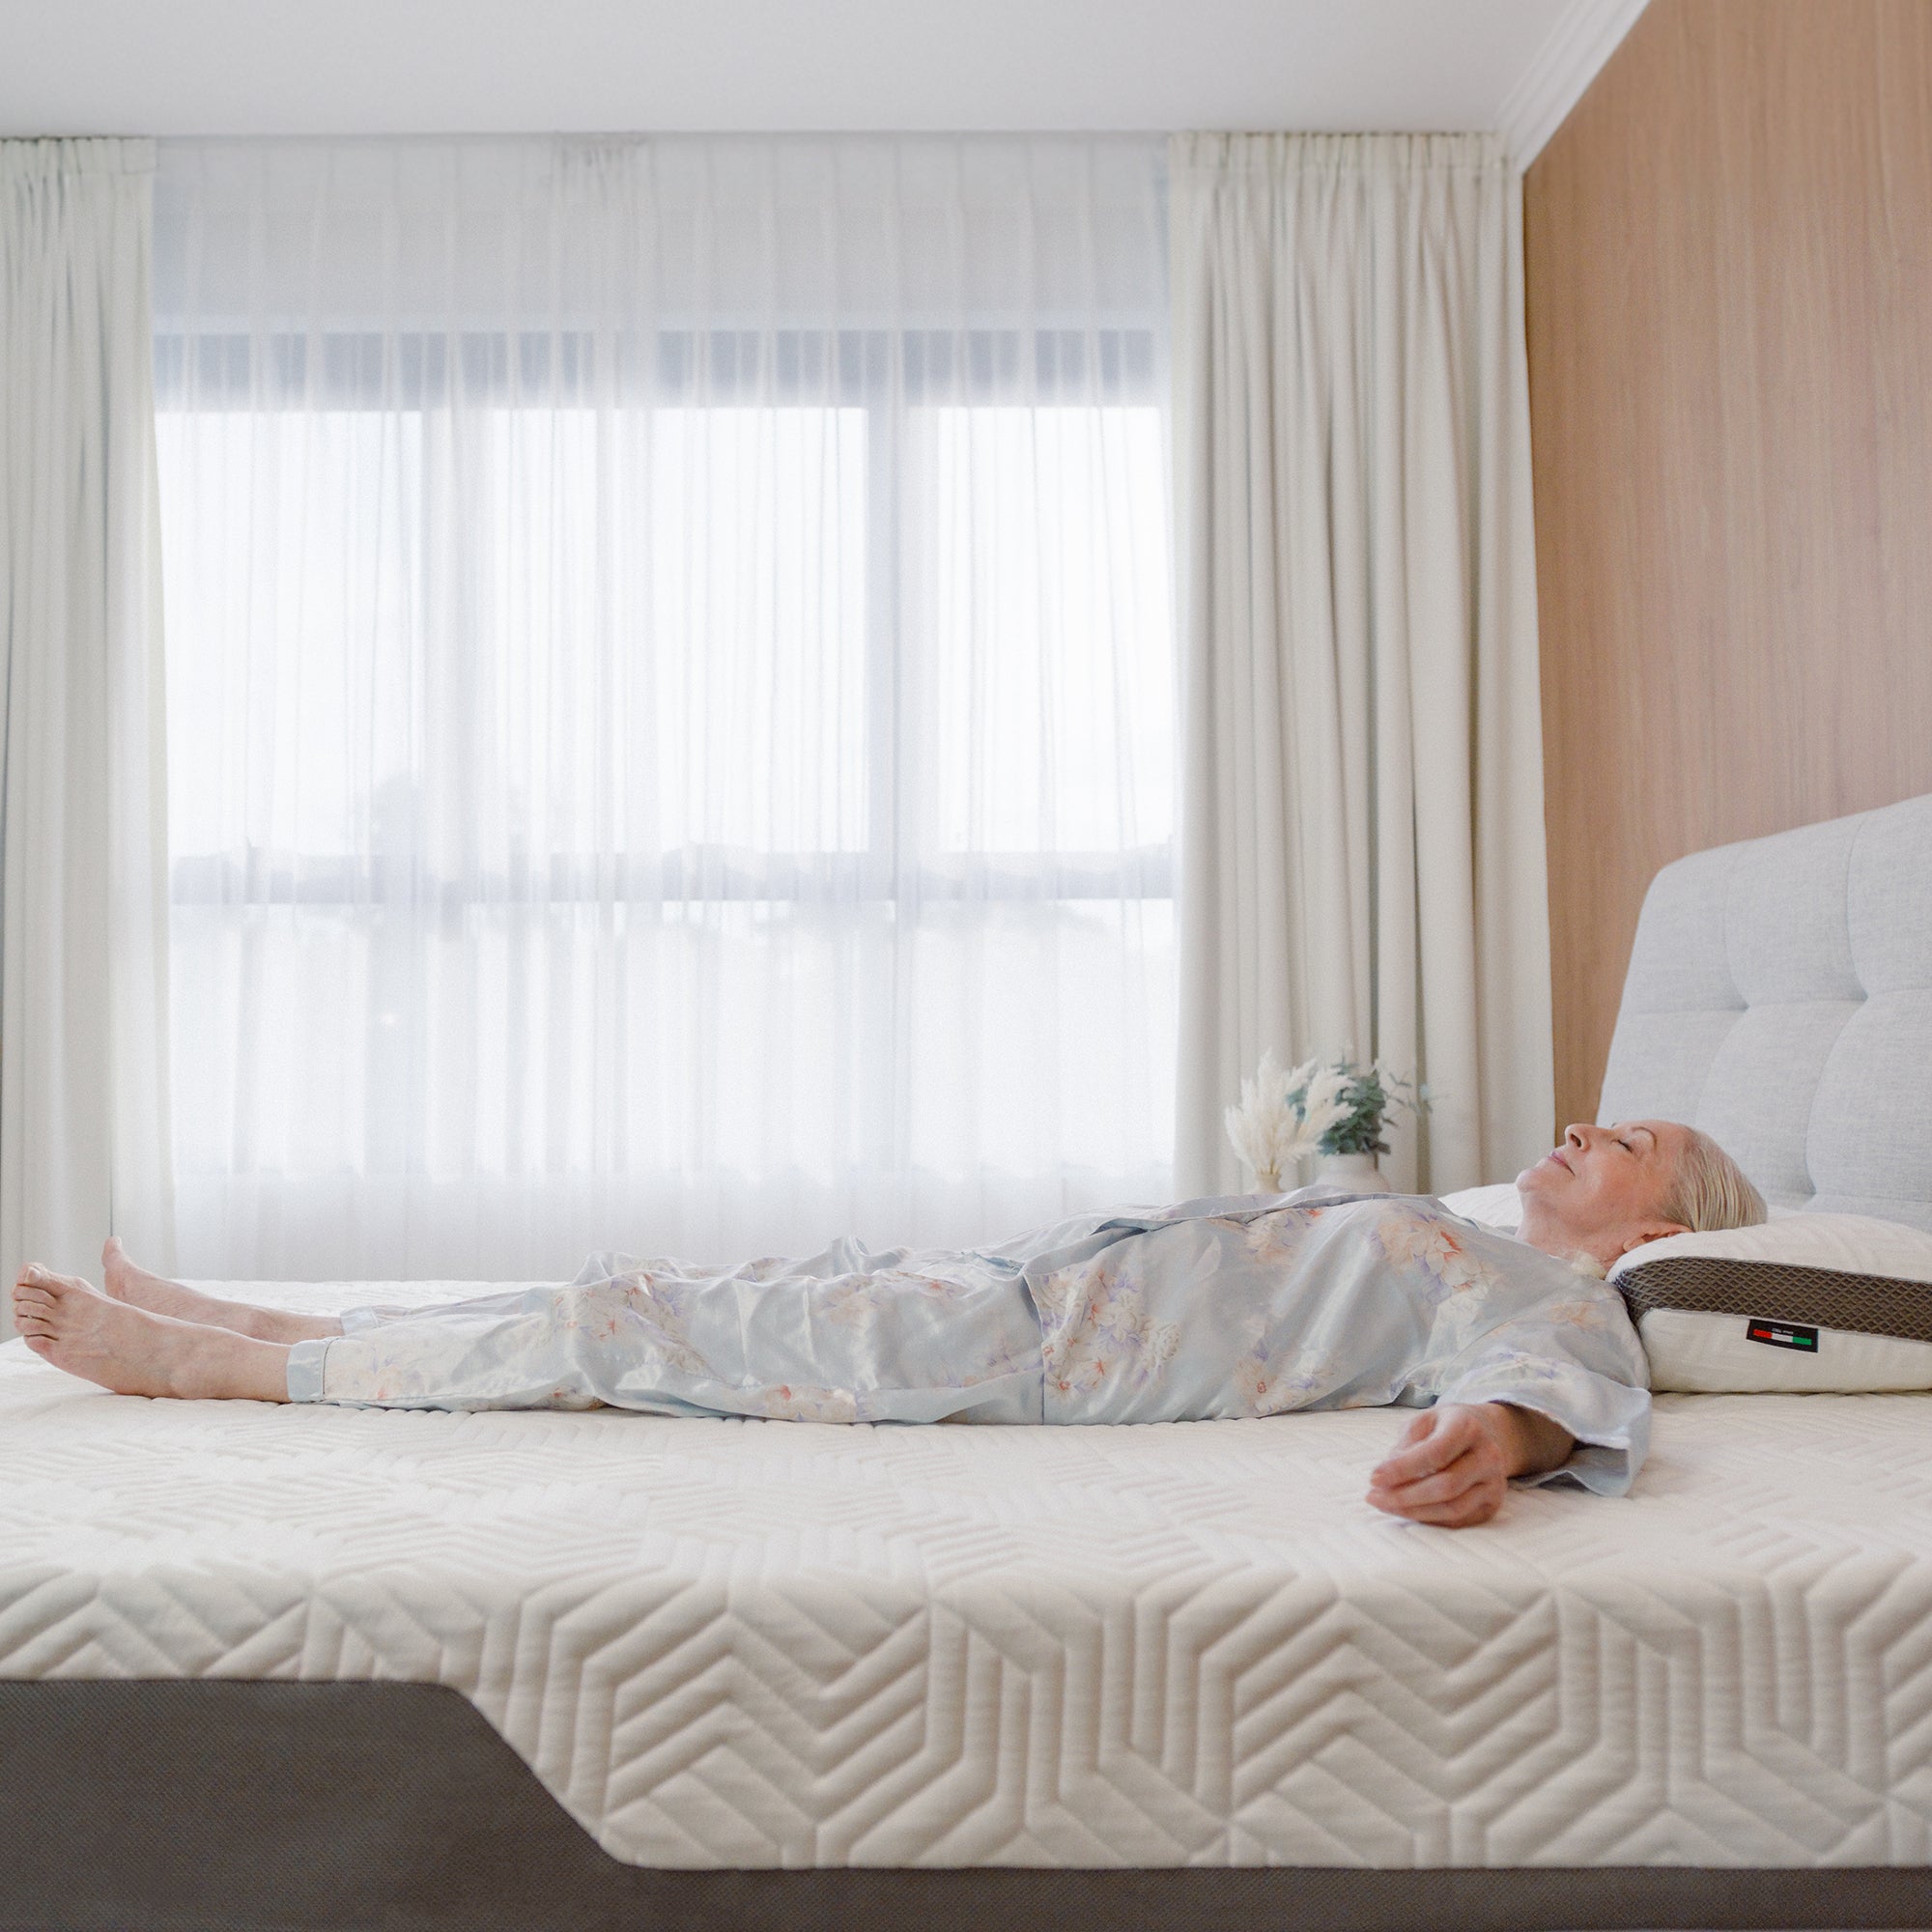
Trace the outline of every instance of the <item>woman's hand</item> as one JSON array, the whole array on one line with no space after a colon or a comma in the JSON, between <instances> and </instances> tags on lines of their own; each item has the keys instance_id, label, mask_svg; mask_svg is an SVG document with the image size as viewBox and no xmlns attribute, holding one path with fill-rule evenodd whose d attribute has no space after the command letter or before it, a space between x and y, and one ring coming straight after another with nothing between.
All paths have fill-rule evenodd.
<instances>
[{"instance_id":1,"label":"woman's hand","mask_svg":"<svg viewBox=\"0 0 1932 1932\"><path fill-rule=\"evenodd\" d=\"M1439 1406L1417 1414L1392 1453L1373 1470L1367 1501L1389 1514L1438 1526L1466 1527L1489 1521L1500 1510L1510 1476L1552 1469L1569 1458L1575 1439L1547 1416L1500 1403Z\"/></svg>"}]
</instances>

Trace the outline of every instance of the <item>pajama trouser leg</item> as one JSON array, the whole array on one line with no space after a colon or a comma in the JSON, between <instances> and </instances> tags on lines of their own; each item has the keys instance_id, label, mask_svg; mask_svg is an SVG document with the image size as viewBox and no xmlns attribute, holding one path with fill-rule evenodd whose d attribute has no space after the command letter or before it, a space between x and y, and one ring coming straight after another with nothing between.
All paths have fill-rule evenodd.
<instances>
[{"instance_id":1,"label":"pajama trouser leg","mask_svg":"<svg viewBox=\"0 0 1932 1932\"><path fill-rule=\"evenodd\" d=\"M587 1408L599 1400L562 1344L556 1301L571 1291L565 1286L544 1285L425 1309L359 1309L345 1316L343 1337L298 1343L291 1350L288 1371L290 1399L360 1405L476 1409L496 1407Z\"/></svg>"},{"instance_id":2,"label":"pajama trouser leg","mask_svg":"<svg viewBox=\"0 0 1932 1932\"><path fill-rule=\"evenodd\" d=\"M427 1310L359 1310L345 1318L343 1337L295 1345L289 1359L290 1399L373 1406L451 1408L582 1408L603 1404L668 1415L734 1415L831 1421L1040 1421L1042 1401L1038 1321L1016 1269L970 1256L942 1270L900 1267L833 1276L679 1270L674 1264L622 1265L622 1257L599 1256L570 1284L542 1286Z\"/></svg>"}]
</instances>

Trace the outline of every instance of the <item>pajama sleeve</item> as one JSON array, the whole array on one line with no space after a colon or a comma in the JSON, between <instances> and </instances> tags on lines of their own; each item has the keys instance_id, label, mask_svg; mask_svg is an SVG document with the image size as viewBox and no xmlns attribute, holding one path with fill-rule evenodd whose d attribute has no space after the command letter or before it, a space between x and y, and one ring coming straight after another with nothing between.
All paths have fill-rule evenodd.
<instances>
[{"instance_id":1,"label":"pajama sleeve","mask_svg":"<svg viewBox=\"0 0 1932 1932\"><path fill-rule=\"evenodd\" d=\"M1603 1495L1627 1493L1647 1451L1651 1406L1645 1356L1619 1295L1600 1283L1578 1275L1574 1290L1534 1302L1472 1335L1454 1352L1433 1362L1424 1379L1437 1403L1505 1402L1548 1416L1576 1438L1577 1449L1560 1468L1521 1480L1530 1486L1571 1481Z\"/></svg>"}]
</instances>

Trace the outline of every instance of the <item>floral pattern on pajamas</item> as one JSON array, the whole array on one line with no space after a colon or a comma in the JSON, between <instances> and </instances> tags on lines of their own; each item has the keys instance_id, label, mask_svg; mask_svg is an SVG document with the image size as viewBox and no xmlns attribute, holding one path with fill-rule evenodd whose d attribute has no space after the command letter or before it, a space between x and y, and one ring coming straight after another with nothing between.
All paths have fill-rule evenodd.
<instances>
[{"instance_id":1,"label":"floral pattern on pajamas","mask_svg":"<svg viewBox=\"0 0 1932 1932\"><path fill-rule=\"evenodd\" d=\"M849 1239L798 1262L765 1258L733 1267L594 1255L575 1280L426 1310L364 1309L345 1318L343 1338L297 1345L290 1359L291 1397L355 1404L460 1408L611 1406L668 1415L724 1415L809 1421L1110 1424L1277 1415L1297 1409L1506 1400L1552 1416L1580 1445L1562 1473L1605 1493L1626 1490L1645 1449L1649 1408L1643 1354L1615 1292L1517 1239L1462 1220L1430 1197L1349 1196L1312 1189L1281 1198L1232 1197L1071 1219L991 1249L872 1254Z\"/></svg>"}]
</instances>

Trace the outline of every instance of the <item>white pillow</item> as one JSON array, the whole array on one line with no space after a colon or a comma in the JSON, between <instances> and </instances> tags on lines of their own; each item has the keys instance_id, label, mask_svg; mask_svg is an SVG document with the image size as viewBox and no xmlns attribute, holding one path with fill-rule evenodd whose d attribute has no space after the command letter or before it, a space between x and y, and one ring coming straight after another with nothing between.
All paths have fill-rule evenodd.
<instances>
[{"instance_id":1,"label":"white pillow","mask_svg":"<svg viewBox=\"0 0 1932 1932\"><path fill-rule=\"evenodd\" d=\"M1514 1234L1521 1222L1521 1205L1515 1182L1507 1182L1463 1189L1440 1197L1442 1204L1452 1211L1481 1226Z\"/></svg>"},{"instance_id":2,"label":"white pillow","mask_svg":"<svg viewBox=\"0 0 1932 1932\"><path fill-rule=\"evenodd\" d=\"M1520 1228L1522 1211L1520 1199L1514 1181L1467 1188L1439 1197L1444 1205L1460 1215L1480 1225L1514 1234ZM1774 1204L1767 1208L1772 1220L1789 1217L1801 1211Z\"/></svg>"},{"instance_id":3,"label":"white pillow","mask_svg":"<svg viewBox=\"0 0 1932 1932\"><path fill-rule=\"evenodd\" d=\"M1608 1280L1622 1292L1644 1345L1655 1390L1702 1392L1863 1392L1932 1389L1932 1235L1893 1221L1856 1215L1795 1213L1753 1228L1666 1237L1629 1252L1610 1271Z\"/></svg>"}]
</instances>

